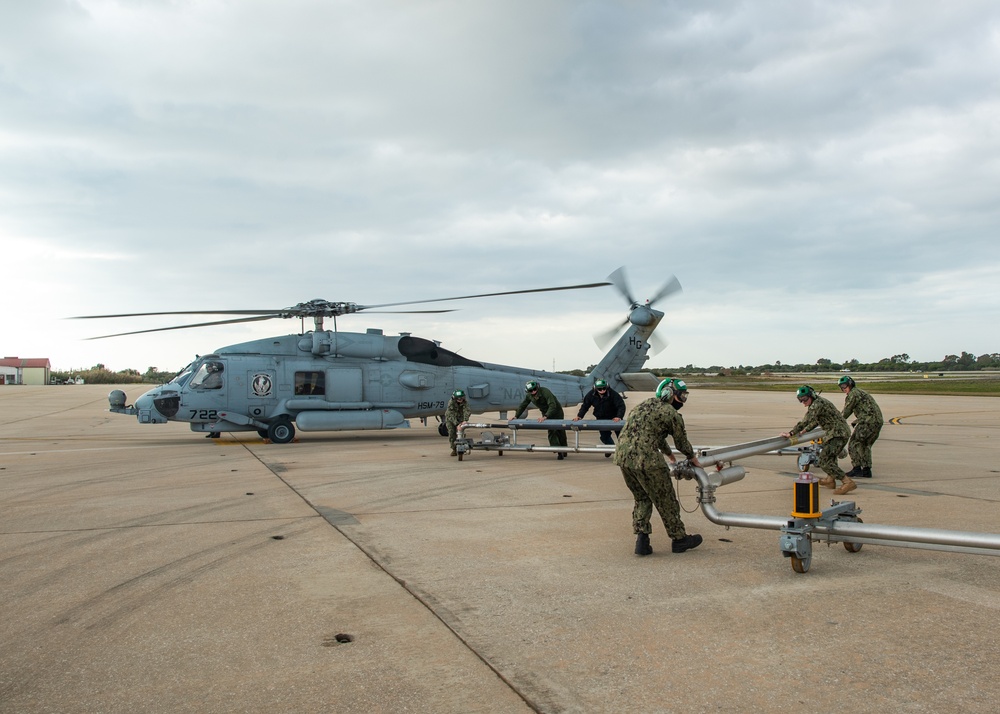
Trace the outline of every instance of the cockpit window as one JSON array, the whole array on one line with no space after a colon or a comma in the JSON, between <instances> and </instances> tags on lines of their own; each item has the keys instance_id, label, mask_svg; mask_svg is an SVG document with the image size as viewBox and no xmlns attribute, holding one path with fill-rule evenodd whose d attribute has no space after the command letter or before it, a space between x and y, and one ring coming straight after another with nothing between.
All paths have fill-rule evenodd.
<instances>
[{"instance_id":1,"label":"cockpit window","mask_svg":"<svg viewBox=\"0 0 1000 714\"><path fill-rule=\"evenodd\" d=\"M207 361L198 368L190 383L190 387L198 389L220 389L223 385L223 380L224 366L221 362L215 361Z\"/></svg>"},{"instance_id":2,"label":"cockpit window","mask_svg":"<svg viewBox=\"0 0 1000 714\"><path fill-rule=\"evenodd\" d=\"M192 362L180 370L168 383L175 384L183 384L190 376L192 374L195 363Z\"/></svg>"}]
</instances>

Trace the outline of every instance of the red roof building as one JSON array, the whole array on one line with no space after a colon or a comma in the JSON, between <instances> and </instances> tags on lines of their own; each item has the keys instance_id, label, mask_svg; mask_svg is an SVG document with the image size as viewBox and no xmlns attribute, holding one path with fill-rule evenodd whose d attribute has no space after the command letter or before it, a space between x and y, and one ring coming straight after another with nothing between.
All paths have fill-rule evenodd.
<instances>
[{"instance_id":1,"label":"red roof building","mask_svg":"<svg viewBox=\"0 0 1000 714\"><path fill-rule=\"evenodd\" d=\"M49 384L50 379L51 364L49 358L31 358L5 357L0 360L0 384L15 384L42 385Z\"/></svg>"}]
</instances>

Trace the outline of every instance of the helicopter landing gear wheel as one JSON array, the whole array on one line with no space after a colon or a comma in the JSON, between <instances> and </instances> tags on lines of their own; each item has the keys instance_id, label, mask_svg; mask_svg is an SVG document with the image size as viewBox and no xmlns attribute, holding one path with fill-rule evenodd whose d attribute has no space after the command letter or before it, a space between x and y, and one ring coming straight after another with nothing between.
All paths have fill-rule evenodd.
<instances>
[{"instance_id":1,"label":"helicopter landing gear wheel","mask_svg":"<svg viewBox=\"0 0 1000 714\"><path fill-rule=\"evenodd\" d=\"M274 443L282 444L290 442L293 438L295 433L294 427L289 417L285 416L281 416L276 419L268 426L267 433L267 437Z\"/></svg>"},{"instance_id":2,"label":"helicopter landing gear wheel","mask_svg":"<svg viewBox=\"0 0 1000 714\"><path fill-rule=\"evenodd\" d=\"M269 438L268 431L267 429L257 429L257 432L259 436L263 439L265 439Z\"/></svg>"},{"instance_id":3,"label":"helicopter landing gear wheel","mask_svg":"<svg viewBox=\"0 0 1000 714\"><path fill-rule=\"evenodd\" d=\"M862 543L854 543L845 541L843 544L846 550L851 553L857 553L862 549L863 545ZM864 521L860 518L856 518L856 522L861 523Z\"/></svg>"},{"instance_id":4,"label":"helicopter landing gear wheel","mask_svg":"<svg viewBox=\"0 0 1000 714\"><path fill-rule=\"evenodd\" d=\"M797 573L806 573L809 569L811 562L811 557L800 558L795 555L791 555L790 557L793 570Z\"/></svg>"}]
</instances>

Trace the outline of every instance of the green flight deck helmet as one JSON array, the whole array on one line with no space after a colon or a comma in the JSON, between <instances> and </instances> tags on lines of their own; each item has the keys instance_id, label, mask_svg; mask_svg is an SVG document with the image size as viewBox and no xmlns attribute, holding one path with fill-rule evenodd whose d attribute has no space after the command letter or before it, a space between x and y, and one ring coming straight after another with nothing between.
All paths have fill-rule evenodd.
<instances>
[{"instance_id":1,"label":"green flight deck helmet","mask_svg":"<svg viewBox=\"0 0 1000 714\"><path fill-rule=\"evenodd\" d=\"M798 401L803 402L808 399L816 399L817 394L811 386L807 385L799 387L796 394Z\"/></svg>"}]
</instances>

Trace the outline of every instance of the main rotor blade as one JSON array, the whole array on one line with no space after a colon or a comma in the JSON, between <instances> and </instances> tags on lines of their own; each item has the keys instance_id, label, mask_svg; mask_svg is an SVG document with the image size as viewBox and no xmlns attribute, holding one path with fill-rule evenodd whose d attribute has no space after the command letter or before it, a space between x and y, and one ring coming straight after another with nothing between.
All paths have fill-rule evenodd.
<instances>
[{"instance_id":1,"label":"main rotor blade","mask_svg":"<svg viewBox=\"0 0 1000 714\"><path fill-rule=\"evenodd\" d=\"M365 311L375 314L437 314L458 311L458 309L423 310L409 310L405 311L397 310L366 310Z\"/></svg>"},{"instance_id":2,"label":"main rotor blade","mask_svg":"<svg viewBox=\"0 0 1000 714\"><path fill-rule=\"evenodd\" d=\"M368 310L375 308L446 301L488 297L521 294L596 288L612 284L608 282L595 283L543 288L508 291L443 298L370 305L358 305L359 310Z\"/></svg>"},{"instance_id":3,"label":"main rotor blade","mask_svg":"<svg viewBox=\"0 0 1000 714\"><path fill-rule=\"evenodd\" d=\"M148 329L107 335L87 338L83 339L90 340L94 340L122 336L154 332L184 329L196 327L261 321L281 317L279 314L270 314L261 316L209 322L168 327Z\"/></svg>"},{"instance_id":4,"label":"main rotor blade","mask_svg":"<svg viewBox=\"0 0 1000 714\"><path fill-rule=\"evenodd\" d=\"M132 313L108 315L74 316L65 319L96 319L153 316L180 315L226 314L237 315L267 315L269 319L279 317L283 309L269 309L267 310L211 310L189 311L150 312L142 313Z\"/></svg>"},{"instance_id":5,"label":"main rotor blade","mask_svg":"<svg viewBox=\"0 0 1000 714\"><path fill-rule=\"evenodd\" d=\"M313 301L324 303L318 307L308 304L276 309L252 310L212 310L172 311L79 316L72 317L67 319L96 319L176 315L248 315L267 316L267 318L284 316L307 317L316 312L322 312L324 307L339 306L339 303L328 303L324 301ZM499 292L452 297L368 305L355 305L351 303L344 303L352 308L343 312L332 311L328 314L346 314L379 308L486 297L596 288L612 284L607 282ZM202 323L206 325L226 323ZM434 311L413 311L417 312L436 312Z\"/></svg>"}]
</instances>

